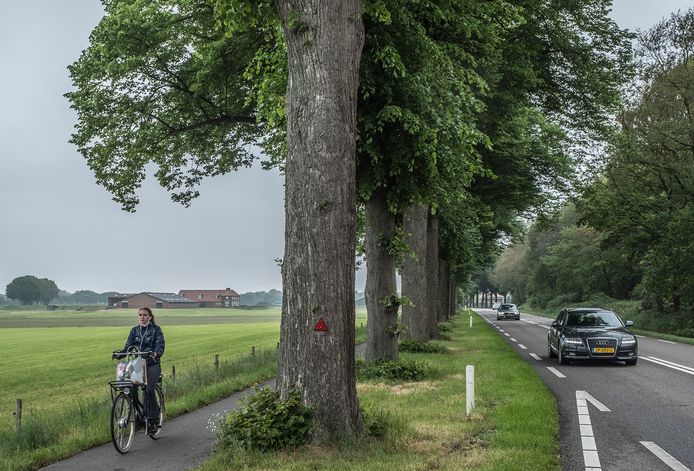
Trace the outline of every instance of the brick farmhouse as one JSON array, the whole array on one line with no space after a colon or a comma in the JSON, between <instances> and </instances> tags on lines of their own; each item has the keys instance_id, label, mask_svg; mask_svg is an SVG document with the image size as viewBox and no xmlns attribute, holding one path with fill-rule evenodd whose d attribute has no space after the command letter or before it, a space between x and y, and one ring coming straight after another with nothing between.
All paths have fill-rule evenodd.
<instances>
[{"instance_id":1,"label":"brick farmhouse","mask_svg":"<svg viewBox=\"0 0 694 471\"><path fill-rule=\"evenodd\" d=\"M142 292L137 294L122 294L108 297L108 307L129 308L138 308L142 307L159 308L190 308L197 307L197 303L180 295L173 293Z\"/></svg>"},{"instance_id":2,"label":"brick farmhouse","mask_svg":"<svg viewBox=\"0 0 694 471\"><path fill-rule=\"evenodd\" d=\"M194 302L200 307L236 307L240 305L240 294L229 288L222 290L192 290L188 289L179 291L178 295Z\"/></svg>"}]
</instances>

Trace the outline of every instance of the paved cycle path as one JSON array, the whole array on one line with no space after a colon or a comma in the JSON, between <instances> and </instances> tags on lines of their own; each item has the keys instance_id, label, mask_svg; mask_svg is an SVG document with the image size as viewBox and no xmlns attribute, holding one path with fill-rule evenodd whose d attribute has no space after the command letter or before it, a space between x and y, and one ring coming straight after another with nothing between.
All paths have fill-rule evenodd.
<instances>
[{"instance_id":1,"label":"paved cycle path","mask_svg":"<svg viewBox=\"0 0 694 471\"><path fill-rule=\"evenodd\" d=\"M153 440L144 435L143 431L137 430L130 451L124 455L118 453L111 442L86 451L40 469L48 471L149 471L153 470L176 471L184 471L199 465L211 455L216 439L215 433L211 425L232 410L238 409L242 405L240 400L255 391L252 387L197 410L164 422L159 439ZM365 344L356 346L356 355L363 355ZM259 385L275 387L274 379Z\"/></svg>"},{"instance_id":2,"label":"paved cycle path","mask_svg":"<svg viewBox=\"0 0 694 471\"><path fill-rule=\"evenodd\" d=\"M130 451L123 455L117 452L112 443L105 444L43 468L48 471L149 471L153 470L184 471L201 464L212 452L216 437L211 425L231 410L239 408L241 399L254 391L252 388L234 394L224 399L192 412L182 415L164 423L160 436L156 441L144 435L144 430L137 430ZM275 379L261 385L274 387Z\"/></svg>"}]
</instances>

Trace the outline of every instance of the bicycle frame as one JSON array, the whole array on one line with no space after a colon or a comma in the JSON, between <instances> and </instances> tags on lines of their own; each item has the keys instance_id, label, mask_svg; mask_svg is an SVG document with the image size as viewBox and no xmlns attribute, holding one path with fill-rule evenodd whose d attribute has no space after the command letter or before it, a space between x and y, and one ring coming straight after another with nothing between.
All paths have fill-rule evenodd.
<instances>
[{"instance_id":1,"label":"bicycle frame","mask_svg":"<svg viewBox=\"0 0 694 471\"><path fill-rule=\"evenodd\" d=\"M136 427L138 423L144 422L145 426L144 434L153 439L158 439L164 417L164 398L162 388L162 376L160 375L154 386L154 394L159 407L159 414L156 428L151 429L148 407L148 401L145 393L147 377L146 364L145 366L144 379L146 383L134 383L130 380L118 380L109 382L112 403L111 412L111 435L114 446L119 453L127 453L133 442ZM149 355L149 352L131 352L122 356L142 356ZM139 390L142 390L142 401L140 397Z\"/></svg>"}]
</instances>

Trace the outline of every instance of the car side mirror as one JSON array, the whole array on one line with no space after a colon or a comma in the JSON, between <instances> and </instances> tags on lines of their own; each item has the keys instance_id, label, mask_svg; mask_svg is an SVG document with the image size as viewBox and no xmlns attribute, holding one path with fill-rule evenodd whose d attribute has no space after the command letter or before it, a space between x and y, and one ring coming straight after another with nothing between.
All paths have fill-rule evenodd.
<instances>
[{"instance_id":1,"label":"car side mirror","mask_svg":"<svg viewBox=\"0 0 694 471\"><path fill-rule=\"evenodd\" d=\"M634 325L634 322L630 320L627 320L625 324L627 326L625 327L630 327Z\"/></svg>"},{"instance_id":2,"label":"car side mirror","mask_svg":"<svg viewBox=\"0 0 694 471\"><path fill-rule=\"evenodd\" d=\"M560 325L560 323L556 321L554 321L551 323L551 327L554 328L558 328Z\"/></svg>"}]
</instances>

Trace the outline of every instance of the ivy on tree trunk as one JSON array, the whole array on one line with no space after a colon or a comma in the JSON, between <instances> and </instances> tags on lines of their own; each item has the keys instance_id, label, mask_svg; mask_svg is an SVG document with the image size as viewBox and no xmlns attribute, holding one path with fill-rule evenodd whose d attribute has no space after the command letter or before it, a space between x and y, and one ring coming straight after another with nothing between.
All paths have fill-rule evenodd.
<instances>
[{"instance_id":1,"label":"ivy on tree trunk","mask_svg":"<svg viewBox=\"0 0 694 471\"><path fill-rule=\"evenodd\" d=\"M414 205L405 213L403 225L408 246L412 253L406 257L402 270L402 290L403 296L409 299L410 303L403 306L402 321L405 330L404 334L409 338L423 342L430 340L429 334L427 314L428 301L427 296L427 274L426 269L427 225L428 205L419 203Z\"/></svg>"},{"instance_id":2,"label":"ivy on tree trunk","mask_svg":"<svg viewBox=\"0 0 694 471\"><path fill-rule=\"evenodd\" d=\"M396 284L395 267L396 263L395 256L390 249L395 233L396 222L395 215L390 212L388 208L385 191L381 190L374 193L371 199L365 204L366 224L367 229L365 239L367 262L366 290L365 295L368 314L368 339L365 357L370 362L383 359L398 360L398 316L399 300Z\"/></svg>"}]
</instances>

